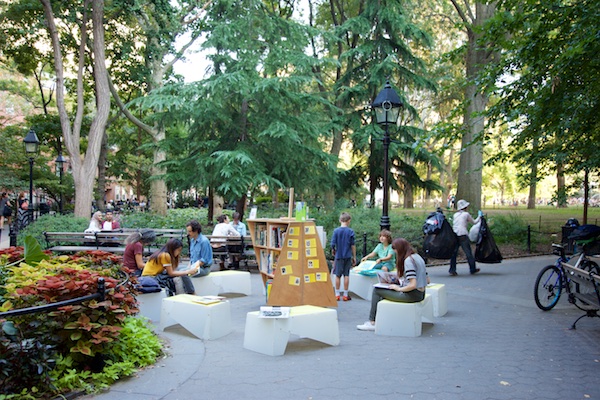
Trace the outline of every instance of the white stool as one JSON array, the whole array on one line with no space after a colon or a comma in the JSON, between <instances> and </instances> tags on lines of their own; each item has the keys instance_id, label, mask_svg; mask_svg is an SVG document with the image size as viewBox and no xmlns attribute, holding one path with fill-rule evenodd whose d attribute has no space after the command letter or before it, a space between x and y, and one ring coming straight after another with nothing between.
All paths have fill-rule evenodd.
<instances>
[{"instance_id":1,"label":"white stool","mask_svg":"<svg viewBox=\"0 0 600 400\"><path fill-rule=\"evenodd\" d=\"M161 314L162 300L167 297L164 287L160 292L150 293L141 293L136 296L138 302L139 314L147 318L152 322L159 322Z\"/></svg>"},{"instance_id":2,"label":"white stool","mask_svg":"<svg viewBox=\"0 0 600 400\"><path fill-rule=\"evenodd\" d=\"M433 309L433 317L439 317L444 316L447 312L447 296L445 286L444 284L429 284L426 288L426 293L431 295L432 299Z\"/></svg>"},{"instance_id":3,"label":"white stool","mask_svg":"<svg viewBox=\"0 0 600 400\"><path fill-rule=\"evenodd\" d=\"M389 336L395 336L416 337L422 335L422 322L433 323L433 306L431 300L431 295L427 294L422 302L414 303L409 303L395 302L387 300L381 300L377 306L377 312L375 324L375 334Z\"/></svg>"},{"instance_id":4,"label":"white stool","mask_svg":"<svg viewBox=\"0 0 600 400\"><path fill-rule=\"evenodd\" d=\"M374 284L378 283L378 276L365 276L351 270L349 278L349 291L350 291L362 298L369 301L372 299L373 289Z\"/></svg>"},{"instance_id":5,"label":"white stool","mask_svg":"<svg viewBox=\"0 0 600 400\"><path fill-rule=\"evenodd\" d=\"M212 272L206 276L195 278L192 277L191 280L194 285L195 291L197 295L216 295L224 293L238 293L246 295L251 295L251 285L250 272L246 271L218 271L216 272Z\"/></svg>"},{"instance_id":6,"label":"white stool","mask_svg":"<svg viewBox=\"0 0 600 400\"><path fill-rule=\"evenodd\" d=\"M195 302L196 296L184 294L163 298L160 321L160 329L163 330L168 327L174 325L179 324L198 338L210 340L219 338L228 334L232 331L230 305L228 301L222 301L206 305Z\"/></svg>"},{"instance_id":7,"label":"white stool","mask_svg":"<svg viewBox=\"0 0 600 400\"><path fill-rule=\"evenodd\" d=\"M308 338L334 346L340 344L337 310L307 305L303 306L290 307L290 316L286 318L260 318L258 311L248 312L246 322L244 340L244 348L267 355L276 356L283 355L287 346L290 334L297 335L301 338Z\"/></svg>"}]
</instances>

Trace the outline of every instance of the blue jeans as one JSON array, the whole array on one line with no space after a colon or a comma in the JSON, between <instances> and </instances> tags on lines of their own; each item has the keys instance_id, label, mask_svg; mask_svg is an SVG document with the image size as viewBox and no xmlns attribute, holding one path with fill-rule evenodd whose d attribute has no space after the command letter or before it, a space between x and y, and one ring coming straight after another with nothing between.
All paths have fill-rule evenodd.
<instances>
[{"instance_id":1,"label":"blue jeans","mask_svg":"<svg viewBox=\"0 0 600 400\"><path fill-rule=\"evenodd\" d=\"M450 262L450 267L449 272L452 273L456 272L456 268L457 258L459 247L461 248L465 254L470 268L470 272L474 273L476 269L476 264L471 250L471 246L470 241L467 235L458 236L458 244L455 249Z\"/></svg>"}]
</instances>

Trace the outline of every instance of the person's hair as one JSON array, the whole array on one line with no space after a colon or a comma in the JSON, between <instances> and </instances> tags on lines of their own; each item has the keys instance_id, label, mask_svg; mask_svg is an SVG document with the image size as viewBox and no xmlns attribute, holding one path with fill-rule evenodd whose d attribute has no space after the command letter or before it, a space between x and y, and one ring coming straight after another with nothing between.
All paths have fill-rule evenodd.
<instances>
[{"instance_id":1,"label":"person's hair","mask_svg":"<svg viewBox=\"0 0 600 400\"><path fill-rule=\"evenodd\" d=\"M153 243L156 239L156 234L154 230L150 229L142 229L131 234L126 238L125 243L127 245L132 244L137 242L141 242L143 244Z\"/></svg>"},{"instance_id":2,"label":"person's hair","mask_svg":"<svg viewBox=\"0 0 600 400\"><path fill-rule=\"evenodd\" d=\"M102 213L101 211L97 211L92 215L92 219L100 219L102 217Z\"/></svg>"},{"instance_id":3,"label":"person's hair","mask_svg":"<svg viewBox=\"0 0 600 400\"><path fill-rule=\"evenodd\" d=\"M238 212L234 212L232 215L232 219L237 220L235 219L240 220L241 218L241 214Z\"/></svg>"},{"instance_id":4,"label":"person's hair","mask_svg":"<svg viewBox=\"0 0 600 400\"><path fill-rule=\"evenodd\" d=\"M349 213L346 212L342 212L339 219L341 223L342 222L349 222L352 218Z\"/></svg>"},{"instance_id":5,"label":"person's hair","mask_svg":"<svg viewBox=\"0 0 600 400\"><path fill-rule=\"evenodd\" d=\"M170 239L161 249L155 252L150 256L149 261L153 260L157 260L161 253L165 253L169 254L171 258L171 262L173 269L177 269L179 262L179 256L175 257L175 251L180 248L183 248L183 244L181 240L177 239Z\"/></svg>"},{"instance_id":6,"label":"person's hair","mask_svg":"<svg viewBox=\"0 0 600 400\"><path fill-rule=\"evenodd\" d=\"M195 232L201 233L202 230L201 225L197 220L190 220L186 225L186 227L190 227L194 233Z\"/></svg>"},{"instance_id":7,"label":"person's hair","mask_svg":"<svg viewBox=\"0 0 600 400\"><path fill-rule=\"evenodd\" d=\"M7 193L6 192L2 192L1 198L2 197L3 198L7 196Z\"/></svg>"},{"instance_id":8,"label":"person's hair","mask_svg":"<svg viewBox=\"0 0 600 400\"><path fill-rule=\"evenodd\" d=\"M382 230L381 231L379 235L380 237L382 236L386 237L388 245L392 243L392 233L388 230L384 230L386 229Z\"/></svg>"},{"instance_id":9,"label":"person's hair","mask_svg":"<svg viewBox=\"0 0 600 400\"><path fill-rule=\"evenodd\" d=\"M217 222L220 223L224 223L227 218L228 217L224 214L217 216Z\"/></svg>"},{"instance_id":10,"label":"person's hair","mask_svg":"<svg viewBox=\"0 0 600 400\"><path fill-rule=\"evenodd\" d=\"M403 238L395 238L392 243L392 247L395 251L397 255L396 260L396 264L397 274L400 279L404 274L405 263L405 259L415 253L415 250L407 240Z\"/></svg>"}]
</instances>

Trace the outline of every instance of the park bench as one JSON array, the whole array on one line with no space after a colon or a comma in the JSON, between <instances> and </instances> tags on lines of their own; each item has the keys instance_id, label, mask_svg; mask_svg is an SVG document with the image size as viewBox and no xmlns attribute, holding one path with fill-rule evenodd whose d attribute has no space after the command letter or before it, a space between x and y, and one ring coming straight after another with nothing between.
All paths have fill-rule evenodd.
<instances>
[{"instance_id":1,"label":"park bench","mask_svg":"<svg viewBox=\"0 0 600 400\"><path fill-rule=\"evenodd\" d=\"M205 235L211 241L211 245L222 244L220 247L213 247L213 257L216 261L222 258L233 260L236 256L240 261L240 263L244 263L246 269L249 269L249 263L254 257L254 252L251 238L250 236L240 237L219 236Z\"/></svg>"},{"instance_id":2,"label":"park bench","mask_svg":"<svg viewBox=\"0 0 600 400\"><path fill-rule=\"evenodd\" d=\"M99 250L121 254L124 252L125 248L124 242L129 234L116 229L115 231L103 231L91 233L79 232L43 232L46 243L46 249L58 253L75 253L81 251L90 251Z\"/></svg>"},{"instance_id":3,"label":"park bench","mask_svg":"<svg viewBox=\"0 0 600 400\"><path fill-rule=\"evenodd\" d=\"M586 313L581 316L572 324L571 329L576 329L576 323L584 317L600 317L598 313L600 309L600 276L594 271L587 271L577 268L566 263L562 263L563 268L568 275L568 278L573 286L569 294L569 302L573 304Z\"/></svg>"}]
</instances>

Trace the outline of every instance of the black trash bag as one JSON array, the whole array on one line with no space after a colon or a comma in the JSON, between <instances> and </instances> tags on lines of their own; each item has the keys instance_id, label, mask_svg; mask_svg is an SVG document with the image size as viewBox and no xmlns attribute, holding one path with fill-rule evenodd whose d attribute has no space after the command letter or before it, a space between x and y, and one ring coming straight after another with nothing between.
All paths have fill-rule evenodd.
<instances>
[{"instance_id":1,"label":"black trash bag","mask_svg":"<svg viewBox=\"0 0 600 400\"><path fill-rule=\"evenodd\" d=\"M489 229L486 219L482 215L481 220L481 225L478 237L475 253L475 261L482 263L500 263L503 258Z\"/></svg>"},{"instance_id":2,"label":"black trash bag","mask_svg":"<svg viewBox=\"0 0 600 400\"><path fill-rule=\"evenodd\" d=\"M569 234L568 239L577 240L586 240L595 238L600 235L600 227L596 225L590 224L585 224L587 225L582 225L575 228L571 234Z\"/></svg>"},{"instance_id":3,"label":"black trash bag","mask_svg":"<svg viewBox=\"0 0 600 400\"><path fill-rule=\"evenodd\" d=\"M452 228L446 219L443 213L438 211L429 215L423 227L424 233L426 233L424 241L424 250L427 257L438 259L451 259L455 249L458 245L458 239Z\"/></svg>"},{"instance_id":4,"label":"black trash bag","mask_svg":"<svg viewBox=\"0 0 600 400\"><path fill-rule=\"evenodd\" d=\"M442 228L443 221L446 219L443 213L439 211L430 213L423 226L423 233L426 235L433 234L437 234Z\"/></svg>"}]
</instances>

